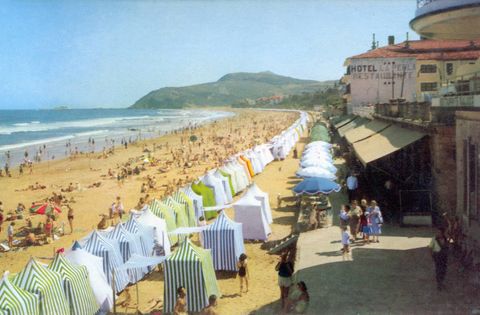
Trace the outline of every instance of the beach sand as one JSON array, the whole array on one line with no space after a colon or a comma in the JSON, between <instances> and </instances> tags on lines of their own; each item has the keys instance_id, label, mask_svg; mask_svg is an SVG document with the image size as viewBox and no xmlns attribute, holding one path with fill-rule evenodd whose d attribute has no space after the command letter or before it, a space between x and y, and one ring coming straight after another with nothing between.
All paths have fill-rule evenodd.
<instances>
[{"instance_id":1,"label":"beach sand","mask_svg":"<svg viewBox=\"0 0 480 315\"><path fill-rule=\"evenodd\" d=\"M48 263L56 248L70 247L73 241L83 238L96 226L100 219L100 214L108 214L109 208L116 196L120 196L127 211L136 205L139 198L145 195L140 193L141 186L147 175L155 176L156 189L148 192L151 198L163 196L165 191L163 186L179 179L186 180L188 174L190 181L218 165L218 161L231 154L265 142L292 124L298 117L298 113L272 112L245 110L235 110L236 116L203 126L193 132L199 139L192 147L191 157L196 154L202 155L204 148L209 157L206 161L187 169L184 175L182 168L172 166L167 173L159 173L158 168L164 166L166 160L172 160L171 149L178 149L182 147L181 138L187 139L191 133L166 135L160 138L147 140L127 149L117 148L114 155L100 159L101 153L89 157L83 156L73 159L45 162L34 167L33 174L19 176L18 169L14 169L12 178L0 178L0 199L3 203L4 215L15 209L18 202L24 203L28 209L32 201L42 200L72 183L79 183L80 189L66 194L67 198L74 197L75 203L70 204L74 211L74 233L66 235L50 244L25 248L19 251L0 254L0 271L20 272L31 256ZM277 301L279 296L276 273L274 269L278 256L270 256L257 244L246 244L246 252L249 257L250 279L249 292L239 297L239 281L232 274L219 272L217 276L223 297L219 301L218 310L220 314L246 314L260 307ZM291 196L292 180L299 161L290 156L284 161L271 163L262 174L256 176L254 180L261 189L269 193L274 220L271 240L283 238L289 234L295 219L295 212L287 207L277 208L277 194L284 196ZM151 155L160 160L159 166L149 167L139 175L128 177L121 187L115 178L100 177L110 170L117 171L117 166L122 164L133 158L141 159L145 144L151 151L154 143L158 146L163 145L161 150L157 148ZM163 274L155 272L137 284L140 295L140 311L148 312L155 300L163 301ZM58 221L59 226L64 222L68 234L67 210L64 206ZM15 191L29 187L36 182L48 188L41 190ZM45 220L44 216L39 215L32 217L33 225ZM7 220L3 225L0 240L6 239ZM133 305L136 300L135 286L129 288ZM94 182L102 182L99 188L86 188ZM24 220L16 220L16 231L24 224ZM125 307L120 307L116 310L120 313L125 313ZM305 143L301 142L298 146L300 153ZM230 208L227 212L233 219L233 212ZM119 301L125 300L125 293L119 297ZM126 313L133 313L136 309L128 309ZM219 156L214 157L215 148ZM188 152L188 144L183 147ZM169 143L169 150L164 146Z\"/></svg>"}]
</instances>

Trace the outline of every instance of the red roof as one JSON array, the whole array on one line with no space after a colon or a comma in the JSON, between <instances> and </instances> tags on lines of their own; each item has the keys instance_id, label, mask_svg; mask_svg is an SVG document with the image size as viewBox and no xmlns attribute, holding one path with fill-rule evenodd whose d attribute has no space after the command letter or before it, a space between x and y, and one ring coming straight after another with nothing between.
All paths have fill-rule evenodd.
<instances>
[{"instance_id":1,"label":"red roof","mask_svg":"<svg viewBox=\"0 0 480 315\"><path fill-rule=\"evenodd\" d=\"M377 58L397 58L406 57L415 58L419 60L474 60L480 58L480 40L471 41L467 40L415 40L413 41L408 41L408 47L405 42L397 44L382 47L357 55L350 57L350 59Z\"/></svg>"}]
</instances>

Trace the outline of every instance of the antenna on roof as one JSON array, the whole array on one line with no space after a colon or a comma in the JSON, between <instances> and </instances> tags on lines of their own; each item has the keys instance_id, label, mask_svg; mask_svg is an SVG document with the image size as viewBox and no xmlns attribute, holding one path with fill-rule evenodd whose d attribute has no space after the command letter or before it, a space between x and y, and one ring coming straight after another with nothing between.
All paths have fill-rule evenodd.
<instances>
[{"instance_id":1,"label":"antenna on roof","mask_svg":"<svg viewBox=\"0 0 480 315\"><path fill-rule=\"evenodd\" d=\"M376 40L375 39L375 33L373 33L372 44L371 49L373 50L377 48Z\"/></svg>"},{"instance_id":2,"label":"antenna on roof","mask_svg":"<svg viewBox=\"0 0 480 315\"><path fill-rule=\"evenodd\" d=\"M406 35L405 48L409 48L409 32L406 32Z\"/></svg>"}]
</instances>

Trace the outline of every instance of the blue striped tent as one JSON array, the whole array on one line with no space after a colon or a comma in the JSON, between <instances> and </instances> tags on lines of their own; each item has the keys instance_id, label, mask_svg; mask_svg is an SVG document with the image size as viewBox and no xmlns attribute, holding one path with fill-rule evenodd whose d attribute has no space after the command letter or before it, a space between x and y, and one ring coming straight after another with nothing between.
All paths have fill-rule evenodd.
<instances>
[{"instance_id":1,"label":"blue striped tent","mask_svg":"<svg viewBox=\"0 0 480 315\"><path fill-rule=\"evenodd\" d=\"M193 227L197 226L197 219L195 215L195 210L193 202L193 200L188 197L183 191L179 190L172 195L172 198L177 202L184 205L186 210L186 213L188 221L188 225L189 227Z\"/></svg>"},{"instance_id":2,"label":"blue striped tent","mask_svg":"<svg viewBox=\"0 0 480 315\"><path fill-rule=\"evenodd\" d=\"M195 211L195 213L196 223L197 223L199 217L204 215L203 201L203 197L202 196L197 194L192 190L191 186L189 186L185 188L184 187L183 191L186 195L186 196L192 200Z\"/></svg>"},{"instance_id":3,"label":"blue striped tent","mask_svg":"<svg viewBox=\"0 0 480 315\"><path fill-rule=\"evenodd\" d=\"M5 272L0 283L0 313L10 315L22 315L26 314L33 315L38 315L40 311L39 306L39 302L38 297L34 294L20 288L9 281L8 276L8 272Z\"/></svg>"},{"instance_id":4,"label":"blue striped tent","mask_svg":"<svg viewBox=\"0 0 480 315\"><path fill-rule=\"evenodd\" d=\"M186 288L187 306L189 312L200 312L208 303L208 297L213 294L220 298L220 291L217 283L210 250L206 250L193 245L189 240L185 240L181 245L165 262L164 301L164 312L169 313L173 311L176 300L176 291L178 287L183 286Z\"/></svg>"},{"instance_id":5,"label":"blue striped tent","mask_svg":"<svg viewBox=\"0 0 480 315\"><path fill-rule=\"evenodd\" d=\"M100 235L96 229L90 235L84 244L83 249L92 254L103 258L103 269L110 285L112 285L112 271L115 271L115 291L118 292L122 291L129 283L129 279L127 271L123 270L117 270L123 263L119 247L118 242L113 240L107 239Z\"/></svg>"},{"instance_id":6,"label":"blue striped tent","mask_svg":"<svg viewBox=\"0 0 480 315\"><path fill-rule=\"evenodd\" d=\"M123 263L127 262L133 254L136 254L142 256L142 252L140 240L131 233L126 230L125 229L122 224L117 224L114 229L110 232L106 234L107 238L118 241L122 258ZM128 269L129 279L131 283L135 283L142 279L148 272L148 268L137 268L133 269Z\"/></svg>"},{"instance_id":7,"label":"blue striped tent","mask_svg":"<svg viewBox=\"0 0 480 315\"><path fill-rule=\"evenodd\" d=\"M245 252L243 240L242 224L233 221L222 211L220 216L202 232L203 238L203 247L207 249L211 249L212 257L215 270L237 271L237 263L241 254Z\"/></svg>"},{"instance_id":8,"label":"blue striped tent","mask_svg":"<svg viewBox=\"0 0 480 315\"><path fill-rule=\"evenodd\" d=\"M31 259L23 270L14 277L12 283L17 286L31 293L37 294L40 307L40 314L43 315L55 314L62 315L70 315L70 310L69 305L63 289L63 279L60 274L51 270L32 259Z\"/></svg>"},{"instance_id":9,"label":"blue striped tent","mask_svg":"<svg viewBox=\"0 0 480 315\"><path fill-rule=\"evenodd\" d=\"M160 218L166 221L167 228L167 232L174 231L177 227L176 221L175 214L174 210L163 202L155 198L150 205L151 212ZM170 234L168 236L171 244L173 245L178 242L178 236Z\"/></svg>"},{"instance_id":10,"label":"blue striped tent","mask_svg":"<svg viewBox=\"0 0 480 315\"><path fill-rule=\"evenodd\" d=\"M153 236L153 230L151 227L145 226L139 222L137 220L132 214L129 219L123 223L123 227L129 232L137 236L141 241L141 245L142 255L147 257L152 255L153 245L154 245Z\"/></svg>"},{"instance_id":11,"label":"blue striped tent","mask_svg":"<svg viewBox=\"0 0 480 315\"><path fill-rule=\"evenodd\" d=\"M71 315L94 315L99 309L95 297L89 282L89 275L86 266L76 266L71 263L61 254L57 254L49 266L49 269L62 275L64 282L63 280L64 291L70 305Z\"/></svg>"}]
</instances>

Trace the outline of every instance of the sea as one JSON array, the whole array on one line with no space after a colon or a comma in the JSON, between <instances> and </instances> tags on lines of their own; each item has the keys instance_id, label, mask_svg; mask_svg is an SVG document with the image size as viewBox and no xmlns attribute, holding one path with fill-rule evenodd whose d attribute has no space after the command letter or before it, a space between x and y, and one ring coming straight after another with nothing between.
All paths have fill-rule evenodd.
<instances>
[{"instance_id":1,"label":"sea","mask_svg":"<svg viewBox=\"0 0 480 315\"><path fill-rule=\"evenodd\" d=\"M0 159L2 168L6 164L10 167L29 161L37 162L65 158L76 151L83 152L98 152L109 149L113 146L119 146L123 142L131 143L136 141L160 136L173 131L190 126L199 125L236 115L232 112L222 111L183 109L179 110L169 109L67 109L63 110L0 110Z\"/></svg>"}]
</instances>

